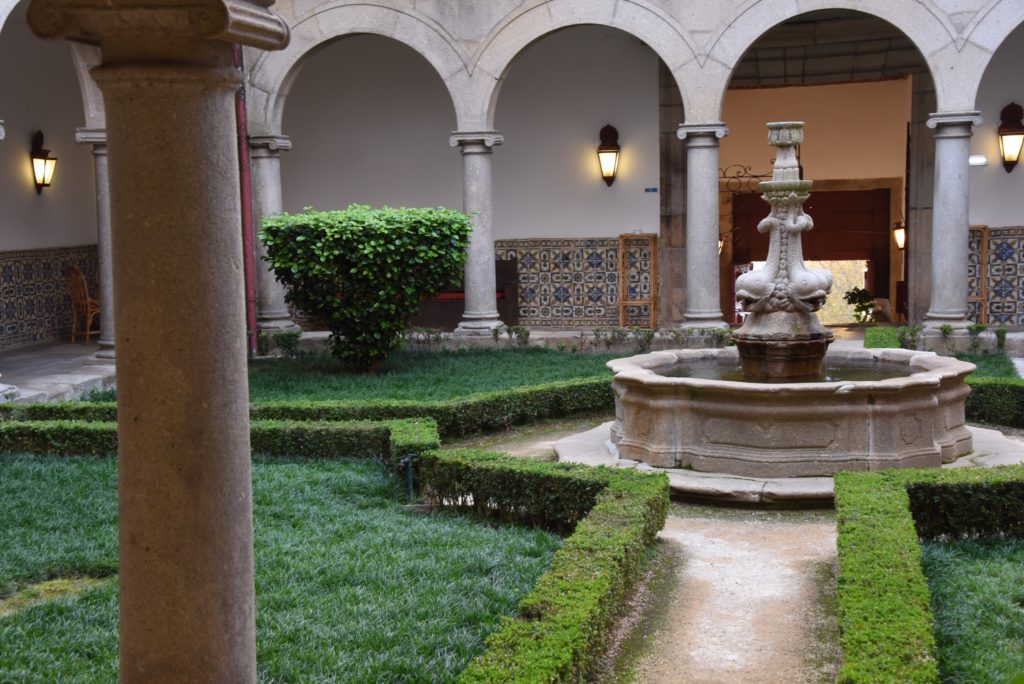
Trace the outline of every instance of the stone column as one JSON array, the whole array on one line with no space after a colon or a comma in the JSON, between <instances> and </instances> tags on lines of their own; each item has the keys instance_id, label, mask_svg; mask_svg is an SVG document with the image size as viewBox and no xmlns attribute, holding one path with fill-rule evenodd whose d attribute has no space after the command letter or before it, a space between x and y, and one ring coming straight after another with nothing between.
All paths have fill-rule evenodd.
<instances>
[{"instance_id":1,"label":"stone column","mask_svg":"<svg viewBox=\"0 0 1024 684\"><path fill-rule=\"evenodd\" d=\"M719 235L719 140L729 133L727 127L721 123L703 124L680 124L677 136L686 142L687 150L686 279L686 306L683 327L727 327L720 308L718 239Z\"/></svg>"},{"instance_id":2,"label":"stone column","mask_svg":"<svg viewBox=\"0 0 1024 684\"><path fill-rule=\"evenodd\" d=\"M968 176L968 162L972 127L982 124L979 112L934 113L927 122L928 127L935 129L935 173L931 251L932 275L929 308L923 324L932 329L947 323L959 329L967 326L968 266L969 195Z\"/></svg>"},{"instance_id":3,"label":"stone column","mask_svg":"<svg viewBox=\"0 0 1024 684\"><path fill-rule=\"evenodd\" d=\"M280 165L280 153L291 149L290 139L286 136L250 136L249 141L253 192L254 216L258 234L260 222L263 218L283 211ZM285 301L285 289L277 279L265 258L267 250L257 235L256 246L257 265L256 269L257 285L257 321L259 330L278 331L298 328L290 317L290 312Z\"/></svg>"},{"instance_id":4,"label":"stone column","mask_svg":"<svg viewBox=\"0 0 1024 684\"><path fill-rule=\"evenodd\" d=\"M101 360L111 360L115 358L115 332L114 295L111 240L110 205L106 131L102 129L78 128L75 134L75 141L80 144L91 144L94 161L94 178L95 188L99 274L100 326L99 349L94 357Z\"/></svg>"},{"instance_id":5,"label":"stone column","mask_svg":"<svg viewBox=\"0 0 1024 684\"><path fill-rule=\"evenodd\" d=\"M491 164L493 147L504 142L501 134L495 131L477 132L454 132L450 139L450 145L460 147L464 164L464 211L473 216L473 230L470 241L465 269L465 307L462 319L454 333L460 336L481 336L490 335L492 330L502 324L497 311L494 239L492 225L493 202L492 197L492 173Z\"/></svg>"},{"instance_id":6,"label":"stone column","mask_svg":"<svg viewBox=\"0 0 1024 684\"><path fill-rule=\"evenodd\" d=\"M234 98L242 78L233 64L233 43L276 49L287 43L287 25L263 5L222 0L201 0L185 5L167 0L109 0L105 5L68 0L31 0L28 24L42 37L63 37L102 45L102 62L91 72L105 99L109 157L112 249L117 327L119 483L120 682L256 683L251 466L246 369L247 364L237 145Z\"/></svg>"}]
</instances>

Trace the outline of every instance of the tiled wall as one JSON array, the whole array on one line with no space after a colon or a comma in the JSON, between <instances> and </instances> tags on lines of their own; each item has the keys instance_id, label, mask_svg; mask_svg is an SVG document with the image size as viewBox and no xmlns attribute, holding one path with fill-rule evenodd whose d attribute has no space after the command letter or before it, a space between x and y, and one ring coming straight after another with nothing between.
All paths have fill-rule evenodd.
<instances>
[{"instance_id":1,"label":"tiled wall","mask_svg":"<svg viewBox=\"0 0 1024 684\"><path fill-rule=\"evenodd\" d=\"M977 322L980 318L981 306L985 307L988 324L1024 325L1024 227L977 228L971 228L969 243L969 297L985 300L969 302L969 317Z\"/></svg>"},{"instance_id":2,"label":"tiled wall","mask_svg":"<svg viewBox=\"0 0 1024 684\"><path fill-rule=\"evenodd\" d=\"M65 281L67 266L72 263L86 274L92 294L96 296L97 251L95 244L86 246L24 251L0 252L0 349L64 337L70 332L71 312L70 299Z\"/></svg>"},{"instance_id":3,"label":"tiled wall","mask_svg":"<svg viewBox=\"0 0 1024 684\"><path fill-rule=\"evenodd\" d=\"M528 326L551 327L611 327L619 325L618 304L622 288L618 274L619 238L597 238L593 239L540 239L498 240L495 244L497 259L516 258L518 262L520 323ZM630 247L627 254L629 265L628 278L625 284L630 299L648 298L651 290L651 258L644 240ZM627 325L648 325L649 306L631 307Z\"/></svg>"}]
</instances>

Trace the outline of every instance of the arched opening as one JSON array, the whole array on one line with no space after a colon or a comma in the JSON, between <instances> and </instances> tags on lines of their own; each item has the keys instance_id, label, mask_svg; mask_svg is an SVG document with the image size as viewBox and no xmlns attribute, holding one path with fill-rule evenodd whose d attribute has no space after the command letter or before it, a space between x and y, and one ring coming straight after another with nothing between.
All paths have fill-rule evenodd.
<instances>
[{"instance_id":1,"label":"arched opening","mask_svg":"<svg viewBox=\"0 0 1024 684\"><path fill-rule=\"evenodd\" d=\"M1012 103L1024 105L1024 92L1020 90L1019 66L1024 57L1024 24L1009 34L994 54L980 83L976 104L985 123L972 136L971 151L978 165L971 168L970 175L971 270L968 282L972 317L981 322L999 325L1024 325L1023 287L1024 283L1024 231L1019 199L1024 189L1024 170L1018 166L1007 172L1002 162L997 132L1000 125L1002 110Z\"/></svg>"},{"instance_id":2,"label":"arched opening","mask_svg":"<svg viewBox=\"0 0 1024 684\"><path fill-rule=\"evenodd\" d=\"M63 276L69 264L84 270L94 290L97 271L97 240L95 196L93 190L93 165L89 147L75 143L75 130L84 124L81 93L67 43L40 41L31 32L25 19L29 0L21 0L6 18L0 33L0 91L5 95L0 103L0 120L4 120L5 137L0 144L0 206L3 212L0 233L0 349L63 338L71 328L71 304ZM29 155L32 137L37 130L44 132L44 145L58 161L52 185L36 193Z\"/></svg>"},{"instance_id":3,"label":"arched opening","mask_svg":"<svg viewBox=\"0 0 1024 684\"><path fill-rule=\"evenodd\" d=\"M723 105L723 118L731 132L721 143L721 299L724 312L734 311L733 285L737 274L767 255L767 238L756 231L757 223L767 214L767 206L759 198L757 183L771 168L771 150L766 144L765 122L775 120L805 120L806 141L800 152L805 177L816 182L806 209L815 220L815 229L803 237L806 261L848 262L834 269L847 275L835 283L830 300L841 306L844 292L855 286L865 288L888 306L893 320L919 320L928 306L930 231L931 200L933 143L924 121L935 108L934 86L925 60L911 40L901 30L874 16L847 10L823 10L800 15L770 29L749 48L735 68ZM907 249L899 250L892 234L897 225L908 226ZM853 318L839 307L832 314L832 324Z\"/></svg>"},{"instance_id":4,"label":"arched opening","mask_svg":"<svg viewBox=\"0 0 1024 684\"><path fill-rule=\"evenodd\" d=\"M594 328L620 325L619 303L625 299L652 302L628 307L624 323L647 326L657 291L655 253L644 238L627 243L625 259L620 259L620 235L638 233L657 236L659 229L658 56L648 45L624 31L607 26L579 25L549 33L519 52L506 71L495 114L496 127L506 140L494 158L494 224L497 258L518 260L520 322L530 326ZM617 176L610 186L602 179L597 152L602 128L609 124L616 129L621 149Z\"/></svg>"},{"instance_id":5,"label":"arched opening","mask_svg":"<svg viewBox=\"0 0 1024 684\"><path fill-rule=\"evenodd\" d=\"M283 132L291 138L293 149L281 158L284 210L294 212L310 205L322 210L341 209L353 203L376 205L462 207L460 157L449 145L449 135L456 125L454 109L442 78L417 51L395 40L380 36L364 34L344 37L322 47L306 59L288 95L283 118Z\"/></svg>"}]
</instances>

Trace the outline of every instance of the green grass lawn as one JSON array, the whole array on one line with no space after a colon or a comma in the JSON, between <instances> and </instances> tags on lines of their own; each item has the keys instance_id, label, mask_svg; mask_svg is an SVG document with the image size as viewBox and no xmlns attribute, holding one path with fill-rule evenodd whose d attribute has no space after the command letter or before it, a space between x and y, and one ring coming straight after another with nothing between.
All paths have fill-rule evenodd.
<instances>
[{"instance_id":1,"label":"green grass lawn","mask_svg":"<svg viewBox=\"0 0 1024 684\"><path fill-rule=\"evenodd\" d=\"M975 364L978 369L969 377L1014 378L1020 377L1011 359L1003 352L985 354L958 354L955 358Z\"/></svg>"},{"instance_id":2,"label":"green grass lawn","mask_svg":"<svg viewBox=\"0 0 1024 684\"><path fill-rule=\"evenodd\" d=\"M480 393L601 375L611 378L611 373L605 366L606 361L621 355L571 353L541 348L515 348L432 352L416 351L399 351L388 359L378 373L362 375L343 374L334 360L327 356L309 356L292 359L252 360L249 373L250 396L253 401L304 399L313 400L367 400L378 399L432 401L460 398Z\"/></svg>"},{"instance_id":3,"label":"green grass lawn","mask_svg":"<svg viewBox=\"0 0 1024 684\"><path fill-rule=\"evenodd\" d=\"M261 682L449 682L483 647L483 640L517 604L544 571L560 541L548 534L515 527L492 528L452 514L413 514L402 507L401 485L376 463L346 461L257 461L254 470L258 666ZM54 577L109 576L116 572L116 462L109 459L24 457L0 458L0 599L31 584ZM0 682L112 682L117 676L117 586L112 581L81 593L28 607L0 618Z\"/></svg>"},{"instance_id":4,"label":"green grass lawn","mask_svg":"<svg viewBox=\"0 0 1024 684\"><path fill-rule=\"evenodd\" d=\"M987 540L958 540L946 542L930 542L923 545L923 563L930 587L941 676L945 682L1010 683L1017 675L1024 675L1024 539L991 539Z\"/></svg>"}]
</instances>

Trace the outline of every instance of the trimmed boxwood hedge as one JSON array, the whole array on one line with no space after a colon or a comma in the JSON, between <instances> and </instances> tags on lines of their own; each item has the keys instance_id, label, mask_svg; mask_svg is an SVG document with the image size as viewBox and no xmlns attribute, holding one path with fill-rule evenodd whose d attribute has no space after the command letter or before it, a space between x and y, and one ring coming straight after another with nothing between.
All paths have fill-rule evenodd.
<instances>
[{"instance_id":1,"label":"trimmed boxwood hedge","mask_svg":"<svg viewBox=\"0 0 1024 684\"><path fill-rule=\"evenodd\" d=\"M975 377L968 380L971 391L967 398L965 407L967 419L992 424L1017 427L1024 427L1024 380L1004 378L981 378Z\"/></svg>"},{"instance_id":2,"label":"trimmed boxwood hedge","mask_svg":"<svg viewBox=\"0 0 1024 684\"><path fill-rule=\"evenodd\" d=\"M276 420L253 421L251 425L251 443L253 453L271 456L302 456L314 458L378 458L390 462L393 455L419 454L439 446L435 424L431 420L411 419L376 422L307 422ZM0 453L31 453L53 455L114 455L117 450L117 425L112 422L58 421L39 420L35 421L0 421Z\"/></svg>"},{"instance_id":3,"label":"trimmed boxwood hedge","mask_svg":"<svg viewBox=\"0 0 1024 684\"><path fill-rule=\"evenodd\" d=\"M332 421L370 420L375 421L408 418L430 418L435 421L441 437L445 439L471 434L494 431L547 418L614 409L614 400L610 379L606 376L472 395L463 399L435 402L393 401L286 401L253 403L250 410L251 420ZM116 403L59 402L47 404L21 405L0 405L0 420L65 420L116 421Z\"/></svg>"},{"instance_id":4,"label":"trimmed boxwood hedge","mask_svg":"<svg viewBox=\"0 0 1024 684\"><path fill-rule=\"evenodd\" d=\"M839 675L840 683L897 682L939 682L927 581L921 567L920 540L946 535L963 536L1002 534L1021 535L1024 530L1024 465L996 469L894 470L871 473L839 473L835 480L839 561L839 613L844 659Z\"/></svg>"},{"instance_id":5,"label":"trimmed boxwood hedge","mask_svg":"<svg viewBox=\"0 0 1024 684\"><path fill-rule=\"evenodd\" d=\"M515 520L555 530L569 529L576 521L575 530L555 556L551 566L520 605L520 614L487 639L487 650L470 664L457 680L463 684L585 681L604 648L612 621L628 599L628 593L641 574L644 560L666 518L669 499L667 476L512 458L480 450L431 451L421 458L422 489L434 503L471 508L484 516L505 520Z\"/></svg>"}]
</instances>

